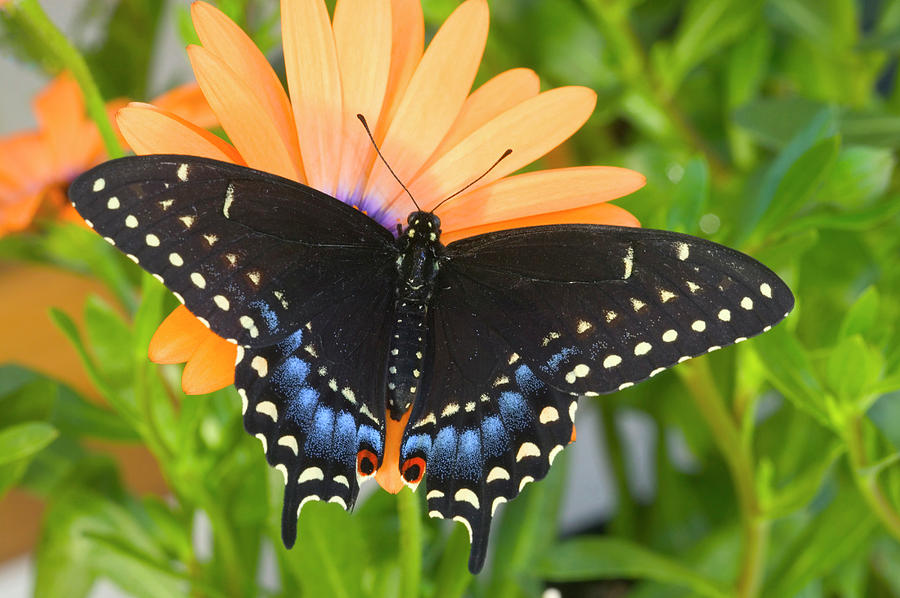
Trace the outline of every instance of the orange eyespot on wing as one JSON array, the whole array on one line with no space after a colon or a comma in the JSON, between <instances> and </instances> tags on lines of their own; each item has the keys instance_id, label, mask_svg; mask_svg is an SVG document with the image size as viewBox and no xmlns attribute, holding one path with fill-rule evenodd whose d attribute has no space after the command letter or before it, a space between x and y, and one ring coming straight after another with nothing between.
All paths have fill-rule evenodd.
<instances>
[{"instance_id":1,"label":"orange eyespot on wing","mask_svg":"<svg viewBox=\"0 0 900 598\"><path fill-rule=\"evenodd\" d=\"M367 449L362 449L357 456L357 477L363 479L369 477L375 474L377 467L377 456L371 451Z\"/></svg>"},{"instance_id":2,"label":"orange eyespot on wing","mask_svg":"<svg viewBox=\"0 0 900 598\"><path fill-rule=\"evenodd\" d=\"M405 483L413 489L420 483L425 473L426 463L421 457L414 457L405 461L401 467L401 474Z\"/></svg>"}]
</instances>

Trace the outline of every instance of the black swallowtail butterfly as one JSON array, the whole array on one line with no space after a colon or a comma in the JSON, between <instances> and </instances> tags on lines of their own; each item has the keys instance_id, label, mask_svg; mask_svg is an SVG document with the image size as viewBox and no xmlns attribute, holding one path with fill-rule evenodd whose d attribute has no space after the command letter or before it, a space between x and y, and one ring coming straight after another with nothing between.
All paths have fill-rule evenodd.
<instances>
[{"instance_id":1,"label":"black swallowtail butterfly","mask_svg":"<svg viewBox=\"0 0 900 598\"><path fill-rule=\"evenodd\" d=\"M663 231L592 225L541 226L488 233L441 245L439 219L431 213L413 211L398 237L358 210L309 187L246 167L190 156L152 155L109 161L80 176L69 188L74 206L99 234L160 280L212 331L238 345L235 384L242 400L245 428L262 442L268 463L283 473L286 483L282 524L284 544L293 545L299 511L308 500L324 500L351 508L362 482L372 477L384 458L386 417L397 419L411 406L411 413L401 441L399 466L405 482L414 489L425 478L429 515L464 522L472 539L469 569L477 573L483 565L491 519L498 505L514 498L528 483L544 477L554 459L571 440L578 398L621 390L690 358L769 330L793 308L793 294L773 272L744 254L695 237Z\"/></svg>"}]
</instances>

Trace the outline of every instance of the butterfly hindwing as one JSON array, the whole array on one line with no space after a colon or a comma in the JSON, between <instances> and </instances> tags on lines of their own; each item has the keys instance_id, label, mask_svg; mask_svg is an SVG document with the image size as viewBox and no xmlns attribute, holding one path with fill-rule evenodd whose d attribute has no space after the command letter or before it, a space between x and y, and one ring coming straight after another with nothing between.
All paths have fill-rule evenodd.
<instances>
[{"instance_id":1,"label":"butterfly hindwing","mask_svg":"<svg viewBox=\"0 0 900 598\"><path fill-rule=\"evenodd\" d=\"M303 185L246 167L190 156L149 155L109 161L83 174L72 185L69 193L77 210L97 232L162 282L197 316L219 336L247 346L266 346L280 341L306 323L300 315L327 311L335 295L352 295L385 263L393 262L396 252L391 234L376 222L342 202Z\"/></svg>"},{"instance_id":2,"label":"butterfly hindwing","mask_svg":"<svg viewBox=\"0 0 900 598\"><path fill-rule=\"evenodd\" d=\"M574 395L607 393L630 386L682 361L762 333L785 317L793 306L793 296L785 284L766 267L742 253L696 237L657 230L585 225L571 225L507 230L461 240L448 245L444 284L466 285L470 303L504 305L493 321L498 331L548 385Z\"/></svg>"},{"instance_id":3,"label":"butterfly hindwing","mask_svg":"<svg viewBox=\"0 0 900 598\"><path fill-rule=\"evenodd\" d=\"M436 293L431 312L429 354L433 357L420 400L414 405L401 448L401 463L418 457L426 462L427 501L430 516L461 521L469 531L472 542L469 567L472 572L479 572L485 560L490 524L498 506L514 498L528 483L545 477L552 462L571 439L577 399L555 390L543 383L491 325L503 305L473 304L467 300L468 287L454 283Z\"/></svg>"}]
</instances>

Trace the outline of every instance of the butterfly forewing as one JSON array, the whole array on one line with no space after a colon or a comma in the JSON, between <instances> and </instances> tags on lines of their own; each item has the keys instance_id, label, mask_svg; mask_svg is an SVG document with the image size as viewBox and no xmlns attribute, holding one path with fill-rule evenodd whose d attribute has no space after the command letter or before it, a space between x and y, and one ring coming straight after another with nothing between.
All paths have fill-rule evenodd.
<instances>
[{"instance_id":1,"label":"butterfly forewing","mask_svg":"<svg viewBox=\"0 0 900 598\"><path fill-rule=\"evenodd\" d=\"M383 264L392 262L396 253L391 235L381 226L352 208L320 192L276 176L235 165L195 157L153 155L110 161L79 177L69 189L74 205L91 227L170 288L189 310L221 337L249 346L267 346L283 339L308 321L304 315L327 310L335 295L353 295Z\"/></svg>"},{"instance_id":2,"label":"butterfly forewing","mask_svg":"<svg viewBox=\"0 0 900 598\"><path fill-rule=\"evenodd\" d=\"M794 299L786 285L771 271L748 256L708 241L675 233L645 229L581 225L572 225L509 230L461 240L448 246L444 286L466 286L470 303L505 306L495 314L494 326L543 381L555 388L573 394L605 393L628 387L687 359L759 334L783 319L792 308Z\"/></svg>"}]
</instances>

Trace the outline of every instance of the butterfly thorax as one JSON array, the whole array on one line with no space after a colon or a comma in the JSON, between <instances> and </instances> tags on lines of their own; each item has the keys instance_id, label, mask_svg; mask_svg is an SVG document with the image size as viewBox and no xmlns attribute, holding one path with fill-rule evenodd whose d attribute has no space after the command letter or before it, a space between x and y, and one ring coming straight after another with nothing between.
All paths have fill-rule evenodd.
<instances>
[{"instance_id":1,"label":"butterfly thorax","mask_svg":"<svg viewBox=\"0 0 900 598\"><path fill-rule=\"evenodd\" d=\"M418 211L411 214L408 219L408 227L402 231L397 241L399 253L396 264L398 276L398 282L395 294L394 317L388 361L388 408L392 419L399 420L419 393L424 361L428 310L439 268L441 251L444 247L440 242L440 220L432 214Z\"/></svg>"}]
</instances>

